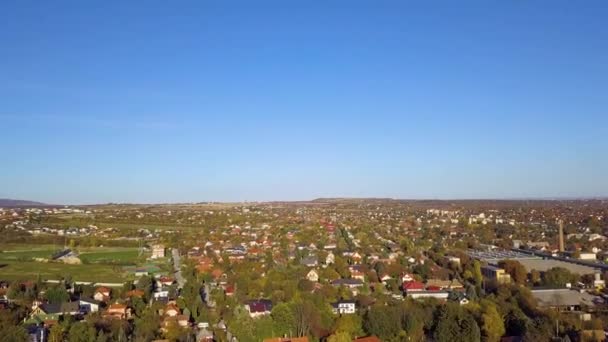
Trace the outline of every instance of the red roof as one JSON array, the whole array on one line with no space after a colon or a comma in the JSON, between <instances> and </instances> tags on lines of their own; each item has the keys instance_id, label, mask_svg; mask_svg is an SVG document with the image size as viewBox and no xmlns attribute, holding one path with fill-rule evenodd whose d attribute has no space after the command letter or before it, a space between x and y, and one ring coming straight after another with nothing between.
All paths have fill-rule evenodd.
<instances>
[{"instance_id":1,"label":"red roof","mask_svg":"<svg viewBox=\"0 0 608 342\"><path fill-rule=\"evenodd\" d=\"M425 288L423 283L416 281L411 281L407 282L404 282L403 285L403 289L406 290L424 290L424 288Z\"/></svg>"}]
</instances>

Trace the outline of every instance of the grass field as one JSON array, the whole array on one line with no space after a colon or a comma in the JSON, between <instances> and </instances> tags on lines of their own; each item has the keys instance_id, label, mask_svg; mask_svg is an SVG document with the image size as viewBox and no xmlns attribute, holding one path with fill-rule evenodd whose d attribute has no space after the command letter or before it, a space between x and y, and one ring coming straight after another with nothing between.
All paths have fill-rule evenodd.
<instances>
[{"instance_id":1,"label":"grass field","mask_svg":"<svg viewBox=\"0 0 608 342\"><path fill-rule=\"evenodd\" d=\"M2 261L0 264L0 279L5 280L35 279L39 274L43 280L50 279L56 280L67 274L71 275L72 279L76 281L107 282L123 282L124 278L123 273L120 267L100 264L76 265L72 265L57 263L50 263L23 261Z\"/></svg>"},{"instance_id":2,"label":"grass field","mask_svg":"<svg viewBox=\"0 0 608 342\"><path fill-rule=\"evenodd\" d=\"M113 248L104 250L103 249L81 250L79 257L83 262L95 263L112 262L130 262L135 263L144 259L145 259L145 255L141 257L139 256L139 252L137 248L124 248L120 249L116 248Z\"/></svg>"},{"instance_id":3,"label":"grass field","mask_svg":"<svg viewBox=\"0 0 608 342\"><path fill-rule=\"evenodd\" d=\"M128 262L134 264L143 260L147 255L140 257L138 248L124 247L77 247L76 250L79 254L80 259L84 262L93 263L114 263L118 262L123 263ZM39 245L17 244L0 245L0 261L7 261L28 260L36 258L41 258L50 259L53 254L59 250L61 250L61 246L55 245Z\"/></svg>"}]
</instances>

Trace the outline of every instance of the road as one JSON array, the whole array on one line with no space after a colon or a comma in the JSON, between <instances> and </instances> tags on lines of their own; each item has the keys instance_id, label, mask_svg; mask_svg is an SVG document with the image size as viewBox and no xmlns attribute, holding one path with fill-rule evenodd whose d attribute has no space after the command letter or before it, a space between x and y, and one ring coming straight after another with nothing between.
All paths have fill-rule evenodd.
<instances>
[{"instance_id":1,"label":"road","mask_svg":"<svg viewBox=\"0 0 608 342\"><path fill-rule=\"evenodd\" d=\"M185 280L182 275L181 270L181 257L179 253L178 249L174 248L172 250L172 254L173 264L175 272L175 277L178 284L178 289L182 289L185 283Z\"/></svg>"}]
</instances>

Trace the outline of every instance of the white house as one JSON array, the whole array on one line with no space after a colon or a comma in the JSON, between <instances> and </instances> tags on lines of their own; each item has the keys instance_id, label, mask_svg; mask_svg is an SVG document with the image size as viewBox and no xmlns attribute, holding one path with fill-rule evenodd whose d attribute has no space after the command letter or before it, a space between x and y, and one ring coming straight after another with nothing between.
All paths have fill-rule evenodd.
<instances>
[{"instance_id":1,"label":"white house","mask_svg":"<svg viewBox=\"0 0 608 342\"><path fill-rule=\"evenodd\" d=\"M157 244L152 246L152 255L151 257L152 259L163 258L165 257L165 246L161 244Z\"/></svg>"},{"instance_id":2,"label":"white house","mask_svg":"<svg viewBox=\"0 0 608 342\"><path fill-rule=\"evenodd\" d=\"M332 309L335 315L336 314L352 314L356 313L356 302L354 301L339 301L335 303L332 303Z\"/></svg>"},{"instance_id":3,"label":"white house","mask_svg":"<svg viewBox=\"0 0 608 342\"><path fill-rule=\"evenodd\" d=\"M317 272L313 269L311 269L306 276L307 279L312 282L318 282L319 278L319 276Z\"/></svg>"}]
</instances>

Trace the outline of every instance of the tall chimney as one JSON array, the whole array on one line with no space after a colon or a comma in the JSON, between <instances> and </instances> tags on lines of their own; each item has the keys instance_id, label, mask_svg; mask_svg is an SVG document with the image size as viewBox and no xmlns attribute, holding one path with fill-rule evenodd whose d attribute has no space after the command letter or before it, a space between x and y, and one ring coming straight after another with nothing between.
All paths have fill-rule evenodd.
<instances>
[{"instance_id":1,"label":"tall chimney","mask_svg":"<svg viewBox=\"0 0 608 342\"><path fill-rule=\"evenodd\" d=\"M564 239L563 224L563 220L560 219L559 222L559 250L562 254L564 251Z\"/></svg>"}]
</instances>

